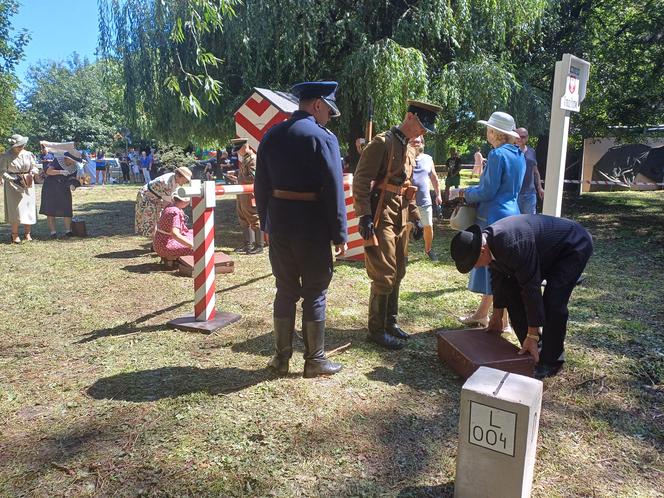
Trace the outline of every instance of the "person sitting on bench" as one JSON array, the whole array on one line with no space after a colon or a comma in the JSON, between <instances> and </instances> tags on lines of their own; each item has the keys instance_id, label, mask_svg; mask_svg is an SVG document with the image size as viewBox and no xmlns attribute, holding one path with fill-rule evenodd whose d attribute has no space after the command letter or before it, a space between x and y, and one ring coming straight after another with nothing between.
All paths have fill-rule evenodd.
<instances>
[{"instance_id":1,"label":"person sitting on bench","mask_svg":"<svg viewBox=\"0 0 664 498\"><path fill-rule=\"evenodd\" d=\"M562 365L570 296L593 251L593 243L590 234L579 224L571 220L541 215L516 215L499 220L483 230L476 224L458 233L452 240L450 249L457 268L462 273L467 273L474 267L489 267L494 296L493 303L493 312L487 328L488 332L501 333L503 309L508 309L512 325L522 346L519 354L530 353L537 364L534 375L538 379L555 375ZM547 282L543 295L541 289L544 278ZM543 327L540 339L539 328ZM541 339L541 352L538 347Z\"/></svg>"},{"instance_id":2,"label":"person sitting on bench","mask_svg":"<svg viewBox=\"0 0 664 498\"><path fill-rule=\"evenodd\" d=\"M187 217L182 210L189 205L190 199L187 197L181 197L177 193L172 196L173 202L166 207L161 214L158 222L154 238L154 250L162 259L168 267L172 267L175 260L182 256L193 255L193 233L186 225Z\"/></svg>"}]
</instances>

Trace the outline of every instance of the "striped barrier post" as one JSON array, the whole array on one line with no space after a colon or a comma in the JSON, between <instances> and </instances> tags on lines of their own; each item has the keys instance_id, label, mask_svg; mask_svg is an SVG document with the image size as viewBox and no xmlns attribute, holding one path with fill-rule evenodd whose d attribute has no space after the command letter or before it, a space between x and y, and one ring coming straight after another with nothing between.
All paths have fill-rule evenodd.
<instances>
[{"instance_id":1,"label":"striped barrier post","mask_svg":"<svg viewBox=\"0 0 664 498\"><path fill-rule=\"evenodd\" d=\"M335 258L339 260L350 261L364 261L364 241L359 233L359 218L356 216L354 208L352 187L353 179L353 174L344 174L344 193L347 217L348 235L348 248L344 255Z\"/></svg>"},{"instance_id":2,"label":"striped barrier post","mask_svg":"<svg viewBox=\"0 0 664 498\"><path fill-rule=\"evenodd\" d=\"M193 225L193 246L194 266L193 270L194 292L194 314L169 321L168 324L179 329L211 333L240 319L242 315L225 312L216 311L215 278L214 210L216 206L216 184L212 181L192 180L189 187L182 187L178 188L178 195L192 197Z\"/></svg>"},{"instance_id":3,"label":"striped barrier post","mask_svg":"<svg viewBox=\"0 0 664 498\"><path fill-rule=\"evenodd\" d=\"M192 197L193 230L194 234L194 263L193 274L195 302L194 307L194 313L196 321L206 321L214 319L216 314L215 283L214 232L214 211L216 203L215 183L207 180L203 186L203 197Z\"/></svg>"}]
</instances>

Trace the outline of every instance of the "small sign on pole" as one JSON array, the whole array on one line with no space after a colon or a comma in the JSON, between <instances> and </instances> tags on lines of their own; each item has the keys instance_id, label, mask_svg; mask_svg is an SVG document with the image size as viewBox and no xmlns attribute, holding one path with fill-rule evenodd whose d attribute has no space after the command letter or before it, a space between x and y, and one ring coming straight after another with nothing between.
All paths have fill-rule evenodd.
<instances>
[{"instance_id":1,"label":"small sign on pole","mask_svg":"<svg viewBox=\"0 0 664 498\"><path fill-rule=\"evenodd\" d=\"M555 68L551 110L551 115L545 185L545 194L543 208L543 215L561 216L562 193L564 182L570 112L580 112L580 104L585 97L587 82L589 77L590 63L570 54L564 54L561 61L556 62Z\"/></svg>"}]
</instances>

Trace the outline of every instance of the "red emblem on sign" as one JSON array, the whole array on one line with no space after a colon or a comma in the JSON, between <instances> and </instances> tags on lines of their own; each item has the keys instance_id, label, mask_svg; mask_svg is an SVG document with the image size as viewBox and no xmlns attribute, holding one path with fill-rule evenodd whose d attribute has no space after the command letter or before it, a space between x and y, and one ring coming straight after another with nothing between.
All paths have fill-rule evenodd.
<instances>
[{"instance_id":1,"label":"red emblem on sign","mask_svg":"<svg viewBox=\"0 0 664 498\"><path fill-rule=\"evenodd\" d=\"M570 93L572 94L576 93L577 85L577 79L575 78L569 78L569 82L568 87Z\"/></svg>"}]
</instances>

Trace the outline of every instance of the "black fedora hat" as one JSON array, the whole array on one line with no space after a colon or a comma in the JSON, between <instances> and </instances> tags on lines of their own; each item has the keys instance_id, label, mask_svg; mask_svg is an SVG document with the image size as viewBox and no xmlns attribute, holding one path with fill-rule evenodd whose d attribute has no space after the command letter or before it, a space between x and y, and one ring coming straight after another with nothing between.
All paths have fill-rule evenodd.
<instances>
[{"instance_id":1,"label":"black fedora hat","mask_svg":"<svg viewBox=\"0 0 664 498\"><path fill-rule=\"evenodd\" d=\"M477 225L473 225L465 230L457 233L451 241L450 250L451 256L455 262L458 271L465 274L469 272L475 265L479 257L482 245L482 229Z\"/></svg>"}]
</instances>

